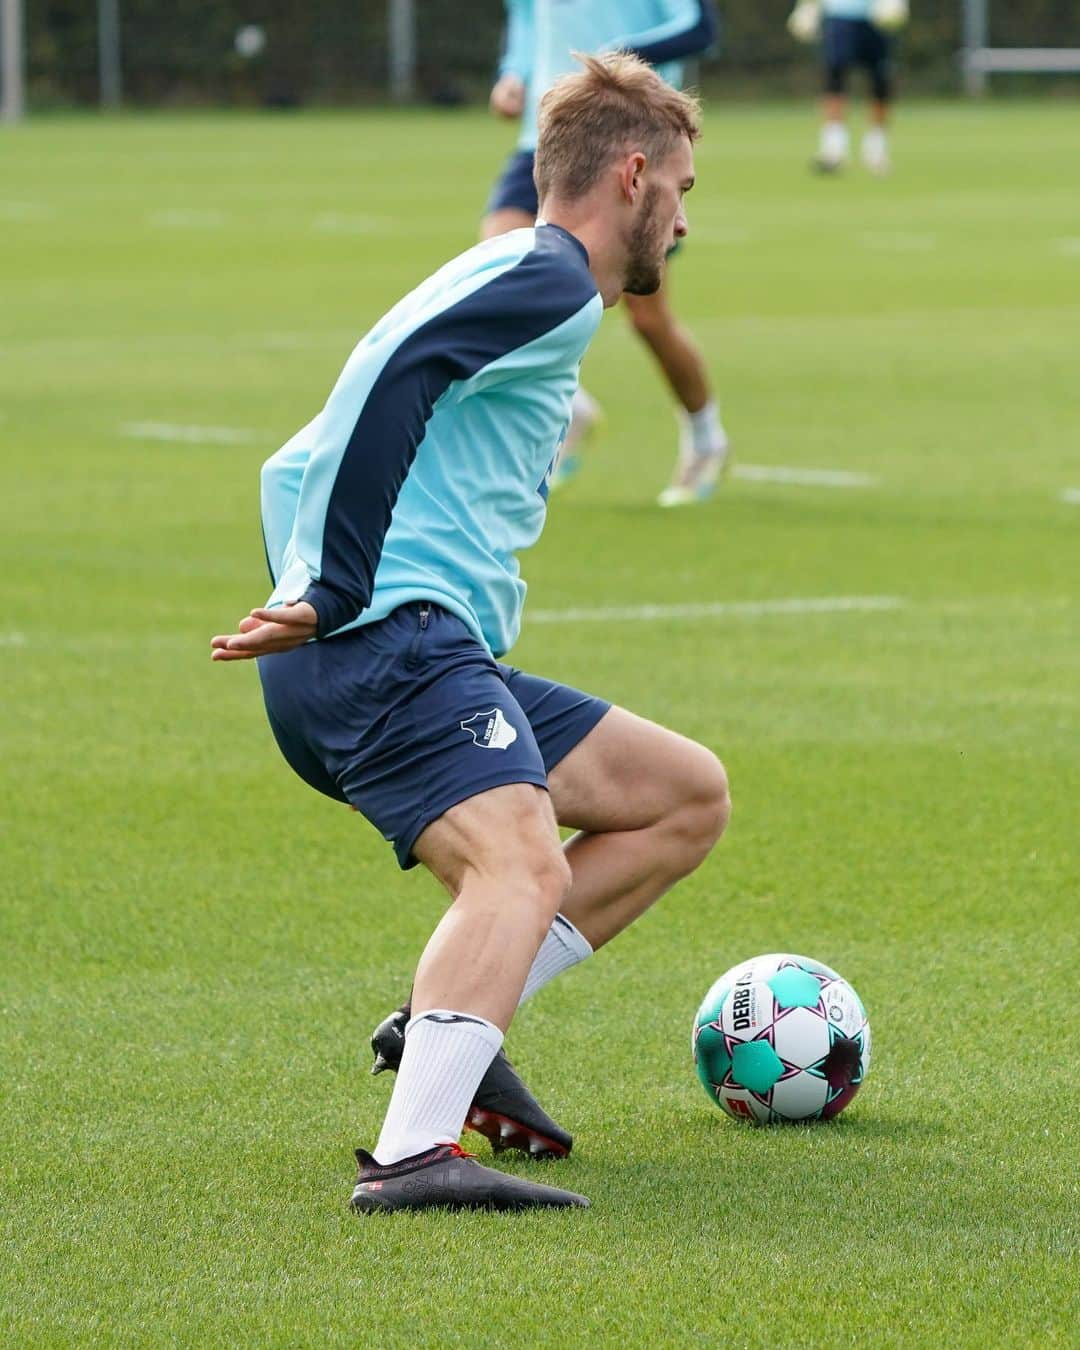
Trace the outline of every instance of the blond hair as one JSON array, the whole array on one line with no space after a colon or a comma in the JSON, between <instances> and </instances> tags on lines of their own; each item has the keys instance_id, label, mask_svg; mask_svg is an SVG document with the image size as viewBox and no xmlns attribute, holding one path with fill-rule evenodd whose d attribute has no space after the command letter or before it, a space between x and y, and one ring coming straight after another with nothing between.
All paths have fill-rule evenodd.
<instances>
[{"instance_id":1,"label":"blond hair","mask_svg":"<svg viewBox=\"0 0 1080 1350\"><path fill-rule=\"evenodd\" d=\"M669 85L650 66L632 54L619 51L596 57L574 53L585 69L562 77L542 96L538 111L539 132L534 171L540 200L550 195L569 202L588 193L612 159L638 149L651 161L661 161L674 151L681 137L694 141L700 134L700 105L696 98Z\"/></svg>"}]
</instances>

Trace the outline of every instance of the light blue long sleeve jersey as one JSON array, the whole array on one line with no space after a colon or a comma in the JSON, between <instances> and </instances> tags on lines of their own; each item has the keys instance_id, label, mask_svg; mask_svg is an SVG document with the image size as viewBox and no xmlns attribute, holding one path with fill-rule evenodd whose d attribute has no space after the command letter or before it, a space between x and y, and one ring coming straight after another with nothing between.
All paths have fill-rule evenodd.
<instances>
[{"instance_id":1,"label":"light blue long sleeve jersey","mask_svg":"<svg viewBox=\"0 0 1080 1350\"><path fill-rule=\"evenodd\" d=\"M619 49L630 50L654 66L666 81L678 87L682 79L682 60L710 48L716 38L716 21L710 0L506 0L507 25L504 51L499 66L499 74L517 74L527 85L518 149L534 151L537 141L537 106L544 93L562 75L580 68L570 53L577 51L593 54Z\"/></svg>"},{"instance_id":2,"label":"light blue long sleeve jersey","mask_svg":"<svg viewBox=\"0 0 1080 1350\"><path fill-rule=\"evenodd\" d=\"M307 600L317 612L319 638L384 618L401 604L428 599L457 615L496 657L517 640L525 591L516 555L536 542L544 524L549 473L569 420L581 359L601 319L602 305L582 243L560 227L541 224L479 244L446 265L391 309L355 347L323 410L262 467L262 522L268 563L275 586L269 605Z\"/></svg>"},{"instance_id":3,"label":"light blue long sleeve jersey","mask_svg":"<svg viewBox=\"0 0 1080 1350\"><path fill-rule=\"evenodd\" d=\"M869 20L872 6L872 0L822 0L822 11L825 16L841 18Z\"/></svg>"}]
</instances>

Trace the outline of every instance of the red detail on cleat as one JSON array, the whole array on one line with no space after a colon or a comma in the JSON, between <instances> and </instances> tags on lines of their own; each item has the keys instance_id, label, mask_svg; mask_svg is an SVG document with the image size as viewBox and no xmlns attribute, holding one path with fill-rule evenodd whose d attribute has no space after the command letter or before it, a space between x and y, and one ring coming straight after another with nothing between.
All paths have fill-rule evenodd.
<instances>
[{"instance_id":1,"label":"red detail on cleat","mask_svg":"<svg viewBox=\"0 0 1080 1350\"><path fill-rule=\"evenodd\" d=\"M463 1149L456 1143L449 1146L452 1151L450 1156L470 1159L475 1158L478 1156Z\"/></svg>"},{"instance_id":2,"label":"red detail on cleat","mask_svg":"<svg viewBox=\"0 0 1080 1350\"><path fill-rule=\"evenodd\" d=\"M494 1152L500 1153L509 1149L517 1149L535 1158L566 1158L570 1150L551 1138L527 1129L518 1122L500 1114L472 1108L466 1121L466 1126L488 1138Z\"/></svg>"}]
</instances>

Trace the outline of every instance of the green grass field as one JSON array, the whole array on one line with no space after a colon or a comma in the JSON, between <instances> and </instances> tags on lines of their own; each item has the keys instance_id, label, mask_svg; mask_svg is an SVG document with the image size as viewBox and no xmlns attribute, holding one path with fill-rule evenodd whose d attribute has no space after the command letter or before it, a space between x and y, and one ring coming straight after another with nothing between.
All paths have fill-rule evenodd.
<instances>
[{"instance_id":1,"label":"green grass field","mask_svg":"<svg viewBox=\"0 0 1080 1350\"><path fill-rule=\"evenodd\" d=\"M43 120L0 138L0 431L6 483L0 633L3 823L0 841L3 1180L0 1337L6 1344L575 1345L1076 1344L1077 795L1080 788L1080 191L1080 124L1071 105L907 108L896 131L894 178L816 181L805 170L815 128L809 107L711 109L675 297L707 350L742 469L708 507L666 515L652 505L675 455L668 397L619 313L607 315L584 372L608 419L584 473L552 506L546 537L525 562L532 611L857 597L892 597L892 609L563 620L527 622L515 662L590 688L705 741L728 763L736 808L729 834L709 862L627 935L546 990L516 1021L507 1043L542 1099L578 1137L572 1160L545 1175L590 1195L589 1213L356 1220L346 1211L356 1143L372 1144L392 1084L366 1076L368 1030L399 998L442 902L432 881L400 872L375 832L289 775L265 727L253 668L211 666L207 641L266 595L256 482L260 461L318 409L355 338L398 296L466 244L509 135L476 113ZM701 1093L686 1052L690 1018L713 977L735 961L769 949L803 952L836 965L860 990L875 1029L875 1064L859 1099L834 1126L753 1131L721 1116ZM761 472L780 467L863 475L847 488L775 482Z\"/></svg>"}]
</instances>

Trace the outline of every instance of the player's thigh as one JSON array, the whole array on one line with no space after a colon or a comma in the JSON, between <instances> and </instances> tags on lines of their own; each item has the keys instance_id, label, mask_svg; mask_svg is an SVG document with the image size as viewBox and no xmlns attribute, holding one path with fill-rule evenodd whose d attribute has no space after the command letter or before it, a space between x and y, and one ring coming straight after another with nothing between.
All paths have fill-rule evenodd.
<instances>
[{"instance_id":1,"label":"player's thigh","mask_svg":"<svg viewBox=\"0 0 1080 1350\"><path fill-rule=\"evenodd\" d=\"M822 56L824 72L824 93L835 96L843 94L846 88L848 72L852 64L856 62L856 37L857 29L854 21L836 16L828 16L825 20L822 36Z\"/></svg>"},{"instance_id":2,"label":"player's thigh","mask_svg":"<svg viewBox=\"0 0 1080 1350\"><path fill-rule=\"evenodd\" d=\"M638 295L624 294L623 299L627 315L636 332L645 337L658 336L670 331L675 321L673 312L670 305L670 293L666 277L659 290L651 295Z\"/></svg>"},{"instance_id":3,"label":"player's thigh","mask_svg":"<svg viewBox=\"0 0 1080 1350\"><path fill-rule=\"evenodd\" d=\"M618 707L612 707L599 723L548 773L548 783L558 824L592 833L644 829L684 807L697 805L726 819L729 786L724 768L712 751L688 738Z\"/></svg>"},{"instance_id":4,"label":"player's thigh","mask_svg":"<svg viewBox=\"0 0 1080 1350\"><path fill-rule=\"evenodd\" d=\"M558 889L568 880L564 872L554 811L548 792L532 783L514 783L492 788L458 802L427 826L413 843L412 854L440 880L451 894L457 894L470 873L512 884L516 894L521 888Z\"/></svg>"},{"instance_id":5,"label":"player's thigh","mask_svg":"<svg viewBox=\"0 0 1080 1350\"><path fill-rule=\"evenodd\" d=\"M481 237L486 240L519 228L528 228L534 225L538 209L537 192L533 175L534 156L531 151L517 150L510 156L493 188L486 205L481 227Z\"/></svg>"}]
</instances>

